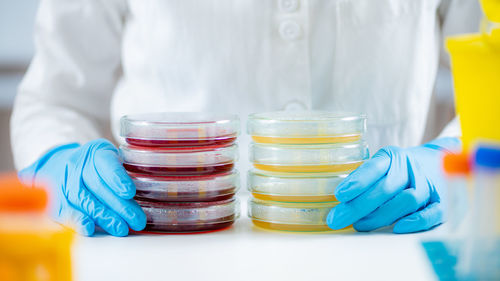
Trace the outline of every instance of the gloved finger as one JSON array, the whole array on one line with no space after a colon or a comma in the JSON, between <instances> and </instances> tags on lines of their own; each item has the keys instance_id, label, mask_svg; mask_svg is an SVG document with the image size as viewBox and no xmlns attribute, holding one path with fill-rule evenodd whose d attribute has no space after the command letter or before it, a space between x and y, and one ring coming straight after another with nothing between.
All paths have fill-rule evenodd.
<instances>
[{"instance_id":1,"label":"gloved finger","mask_svg":"<svg viewBox=\"0 0 500 281\"><path fill-rule=\"evenodd\" d=\"M382 178L368 190L352 200L347 202L343 202L331 210L327 217L327 223L329 227L336 230L344 228L364 217L392 198L402 190L406 188L409 184L408 177L406 156L400 154L392 156L391 167L386 176Z\"/></svg>"},{"instance_id":2,"label":"gloved finger","mask_svg":"<svg viewBox=\"0 0 500 281\"><path fill-rule=\"evenodd\" d=\"M124 219L133 230L140 231L146 226L146 216L142 209L134 200L118 197L110 185L109 181L104 180L109 173L109 171L104 171L100 168L106 167L101 163L109 163L109 155L106 153L114 153L108 150L101 150L97 152L96 151L94 159L95 165L88 165L84 168L83 175L83 180L88 190L89 190L104 204ZM132 182L128 175L124 172L126 177ZM115 182L110 184L117 184ZM119 165L122 170L124 169Z\"/></svg>"},{"instance_id":3,"label":"gloved finger","mask_svg":"<svg viewBox=\"0 0 500 281\"><path fill-rule=\"evenodd\" d=\"M105 231L114 236L126 236L128 233L128 224L118 215L109 209L104 205L91 193L83 186L81 186L74 192L68 192L67 197L69 202L78 209L82 211L86 214Z\"/></svg>"},{"instance_id":4,"label":"gloved finger","mask_svg":"<svg viewBox=\"0 0 500 281\"><path fill-rule=\"evenodd\" d=\"M443 210L442 206L439 201L434 203L430 204L422 210L405 217L396 222L393 229L393 233L409 233L427 230L443 222Z\"/></svg>"},{"instance_id":5,"label":"gloved finger","mask_svg":"<svg viewBox=\"0 0 500 281\"><path fill-rule=\"evenodd\" d=\"M390 167L391 161L390 157L385 149L381 149L369 160L364 163L354 171L335 188L335 197L341 202L346 202L351 200L363 193L379 180L386 175Z\"/></svg>"},{"instance_id":6,"label":"gloved finger","mask_svg":"<svg viewBox=\"0 0 500 281\"><path fill-rule=\"evenodd\" d=\"M59 222L70 227L80 234L86 236L90 236L94 234L95 230L95 225L91 218L80 211L68 205L64 209L64 214L60 218ZM58 221L58 219L55 220Z\"/></svg>"},{"instance_id":7,"label":"gloved finger","mask_svg":"<svg viewBox=\"0 0 500 281\"><path fill-rule=\"evenodd\" d=\"M374 212L354 223L353 226L357 231L370 231L393 224L397 220L407 215L415 212L425 205L429 197L428 189L424 188L410 188L404 190L378 208Z\"/></svg>"},{"instance_id":8,"label":"gloved finger","mask_svg":"<svg viewBox=\"0 0 500 281\"><path fill-rule=\"evenodd\" d=\"M134 197L136 190L134 183L120 162L116 149L113 147L108 147L105 149L97 149L93 157L94 168L99 176L115 194L125 199L130 199Z\"/></svg>"},{"instance_id":9,"label":"gloved finger","mask_svg":"<svg viewBox=\"0 0 500 281\"><path fill-rule=\"evenodd\" d=\"M124 199L118 196L111 190L103 179L101 179L95 168L91 167L92 170L86 170L83 175L83 179L87 189L95 195L97 199L112 210L128 223L127 224L134 230L139 231L145 227L147 219L145 214L141 207L132 199Z\"/></svg>"}]
</instances>

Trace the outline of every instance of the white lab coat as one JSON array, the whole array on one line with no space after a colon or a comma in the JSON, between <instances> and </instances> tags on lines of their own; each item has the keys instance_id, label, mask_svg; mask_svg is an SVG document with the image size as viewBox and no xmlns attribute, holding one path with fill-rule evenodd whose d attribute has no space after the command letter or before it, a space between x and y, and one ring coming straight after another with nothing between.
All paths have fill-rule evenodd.
<instances>
[{"instance_id":1,"label":"white lab coat","mask_svg":"<svg viewBox=\"0 0 500 281\"><path fill-rule=\"evenodd\" d=\"M244 123L249 112L312 109L366 112L368 119L368 142L372 152L385 145L409 146L421 144L438 64L444 25L454 32L466 31L477 24L479 9L476 0L205 0L42 0L36 22L36 54L19 89L12 118L12 141L16 166L19 170L32 163L51 147L71 142L83 143L105 135L106 122L110 119L114 137L118 136L120 117L125 114L160 111L209 111L238 113ZM245 162L247 136L242 136L241 155Z\"/></svg>"}]
</instances>

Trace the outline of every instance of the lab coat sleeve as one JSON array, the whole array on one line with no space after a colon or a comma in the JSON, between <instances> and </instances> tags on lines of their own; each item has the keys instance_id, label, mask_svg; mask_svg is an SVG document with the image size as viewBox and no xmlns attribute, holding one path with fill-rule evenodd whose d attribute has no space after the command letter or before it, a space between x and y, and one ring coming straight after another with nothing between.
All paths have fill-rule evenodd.
<instances>
[{"instance_id":1,"label":"lab coat sleeve","mask_svg":"<svg viewBox=\"0 0 500 281\"><path fill-rule=\"evenodd\" d=\"M440 65L450 70L450 63L449 56L445 48L445 41L448 36L452 36L457 34L474 33L478 32L480 21L483 16L479 1L463 0L442 0L438 13L441 21L441 37L442 47L440 51ZM457 137L461 136L459 119L457 116L447 124L438 137Z\"/></svg>"},{"instance_id":2,"label":"lab coat sleeve","mask_svg":"<svg viewBox=\"0 0 500 281\"><path fill-rule=\"evenodd\" d=\"M16 168L19 170L31 164L52 147L73 142L83 143L102 136L106 120L109 120L110 101L113 90L121 74L120 54L121 50L121 35L127 10L123 0L44 0L40 2L35 27L35 46L36 52L25 76L19 87L15 101L11 121L11 140Z\"/></svg>"}]
</instances>

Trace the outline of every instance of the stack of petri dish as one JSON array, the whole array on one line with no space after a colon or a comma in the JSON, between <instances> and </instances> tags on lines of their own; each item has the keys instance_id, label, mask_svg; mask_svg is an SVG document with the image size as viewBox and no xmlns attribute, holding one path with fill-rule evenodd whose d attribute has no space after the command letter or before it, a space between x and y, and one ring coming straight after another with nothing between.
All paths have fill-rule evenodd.
<instances>
[{"instance_id":1,"label":"stack of petri dish","mask_svg":"<svg viewBox=\"0 0 500 281\"><path fill-rule=\"evenodd\" d=\"M238 149L235 143L239 132L239 119L234 115L199 113L153 113L123 116L121 120L121 135L127 143L120 146L120 156L124 166L136 185L136 200L147 215L146 232L195 232L216 230L230 226L239 216L239 202L234 196L239 187L240 180L238 171L234 167L238 154Z\"/></svg>"},{"instance_id":2,"label":"stack of petri dish","mask_svg":"<svg viewBox=\"0 0 500 281\"><path fill-rule=\"evenodd\" d=\"M369 156L368 147L364 139L366 128L366 117L360 114L338 113L322 111L302 111L298 112L272 112L249 115L247 130L252 138L249 155L255 169L249 170L247 186L252 195L249 201L248 215L256 226L268 229L290 231L331 231L326 224L326 217L330 210L338 204L334 194L336 186L351 172L363 163Z\"/></svg>"}]
</instances>

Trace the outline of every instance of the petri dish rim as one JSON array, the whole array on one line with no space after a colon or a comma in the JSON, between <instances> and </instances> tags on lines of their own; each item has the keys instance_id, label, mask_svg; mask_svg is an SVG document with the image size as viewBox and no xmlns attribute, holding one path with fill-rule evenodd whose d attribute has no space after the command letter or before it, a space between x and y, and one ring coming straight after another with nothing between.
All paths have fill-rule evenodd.
<instances>
[{"instance_id":1,"label":"petri dish rim","mask_svg":"<svg viewBox=\"0 0 500 281\"><path fill-rule=\"evenodd\" d=\"M351 166L366 161L370 156L368 146L366 140L353 143L342 143L314 145L286 144L275 145L273 144L250 143L249 148L249 159L257 169L268 171L273 171L266 168L259 168L260 166L293 167L298 167L302 166L306 167L335 166Z\"/></svg>"},{"instance_id":2,"label":"petri dish rim","mask_svg":"<svg viewBox=\"0 0 500 281\"><path fill-rule=\"evenodd\" d=\"M174 202L219 201L223 198L228 198L234 196L240 188L240 176L238 170L233 170L230 172L212 175L178 176L147 176L135 173L129 173L136 186L136 199L141 200L161 201Z\"/></svg>"},{"instance_id":3,"label":"petri dish rim","mask_svg":"<svg viewBox=\"0 0 500 281\"><path fill-rule=\"evenodd\" d=\"M120 120L120 136L124 138L128 142L129 140L156 141L192 141L223 140L235 138L240 134L240 121L238 115L229 113L199 112L154 112L148 113L130 114L122 116ZM161 144L142 144L145 146L173 146L184 146L184 144Z\"/></svg>"},{"instance_id":4,"label":"petri dish rim","mask_svg":"<svg viewBox=\"0 0 500 281\"><path fill-rule=\"evenodd\" d=\"M300 182L301 180L308 181L324 181L324 185L329 180L333 180L337 179L339 183L347 177L351 173L347 172L319 173L283 173L263 171L254 168L249 170L247 173L247 181L246 188L250 193L265 196L269 196L283 199L284 198L292 198L296 197L297 201L284 200L284 201L276 199L272 201L285 202L305 202L300 199L306 197L314 201L306 201L309 202L318 202L310 197L323 197L334 196L334 185L331 192L326 192L318 193L317 189L314 193L307 193L303 190L307 187L305 182L301 187ZM286 188L273 188L277 191L272 192L272 187L262 188L262 184L273 184L273 182L276 184L286 185ZM298 180L298 182L293 183L294 180ZM263 199L255 198L261 200Z\"/></svg>"},{"instance_id":5,"label":"petri dish rim","mask_svg":"<svg viewBox=\"0 0 500 281\"><path fill-rule=\"evenodd\" d=\"M248 117L248 120L259 120L265 122L270 121L268 122L277 123L282 122L286 123L307 122L313 122L317 123L326 122L330 122L334 120L342 120L349 121L365 119L367 118L366 114L357 113L353 112L335 112L316 110L311 111L297 112L279 111L263 112L250 114ZM277 114L278 115L282 114L285 115L296 114L299 113L305 113L316 114L320 115L327 116L326 118L308 119L280 119L279 117L273 116L266 117L265 115Z\"/></svg>"},{"instance_id":6,"label":"petri dish rim","mask_svg":"<svg viewBox=\"0 0 500 281\"><path fill-rule=\"evenodd\" d=\"M366 130L366 123L367 115L353 112L342 112L316 111L312 111L304 111L294 112L280 111L257 113L249 115L247 122L247 132L256 142L265 143L335 143L349 142L351 138L362 139Z\"/></svg>"},{"instance_id":7,"label":"petri dish rim","mask_svg":"<svg viewBox=\"0 0 500 281\"><path fill-rule=\"evenodd\" d=\"M195 233L225 228L234 223L240 216L240 202L236 197L231 199L209 202L174 202L170 203L152 202L144 200L136 200L146 214L148 220L146 225L145 232L170 233Z\"/></svg>"},{"instance_id":8,"label":"petri dish rim","mask_svg":"<svg viewBox=\"0 0 500 281\"><path fill-rule=\"evenodd\" d=\"M293 212L293 210L304 209L319 209L317 208L326 209L330 209L341 203L337 201L319 202L309 202L305 203L301 202L289 202L271 201L263 200L252 197L248 198L248 204L247 215L250 219L264 222L268 223L281 224L297 225L316 226L321 226L326 225L326 222L311 222L301 221L301 222L290 220L286 221L282 221L270 218L257 217L253 215L252 210L255 205L264 206L267 208L278 210L282 210L278 213L283 213L283 209L289 209L288 212Z\"/></svg>"},{"instance_id":9,"label":"petri dish rim","mask_svg":"<svg viewBox=\"0 0 500 281\"><path fill-rule=\"evenodd\" d=\"M224 207L230 204L238 205L238 201L237 198L228 199L219 201L194 202L162 202L142 200L137 200L137 203L142 207L144 204L148 207L160 208L161 207L174 207L177 209L196 209L200 208L219 207Z\"/></svg>"},{"instance_id":10,"label":"petri dish rim","mask_svg":"<svg viewBox=\"0 0 500 281\"><path fill-rule=\"evenodd\" d=\"M158 167L190 167L219 165L231 163L235 163L239 157L239 152L237 143L226 146L218 147L208 147L200 148L196 147L175 149L167 148L158 148L135 146L127 144L122 144L119 148L119 156L123 163L128 164L134 164L143 166ZM196 163L183 164L177 162L182 162L182 157L190 157L190 160L196 159ZM176 159L176 163L167 164L166 157L172 157ZM218 154L223 154L223 156L216 157Z\"/></svg>"},{"instance_id":11,"label":"petri dish rim","mask_svg":"<svg viewBox=\"0 0 500 281\"><path fill-rule=\"evenodd\" d=\"M157 112L153 113L144 113L123 115L122 119L130 123L140 125L146 125L150 124L159 125L178 125L195 126L198 124L222 124L234 122L240 120L236 114L232 114L204 112ZM172 116L179 117L182 115L198 115L208 116L207 120L208 119L217 119L213 120L203 121L204 120L196 121L183 122L181 121L168 121L148 120L144 120L149 116L161 116ZM224 118L217 118L222 117Z\"/></svg>"},{"instance_id":12,"label":"petri dish rim","mask_svg":"<svg viewBox=\"0 0 500 281\"><path fill-rule=\"evenodd\" d=\"M342 143L336 143L314 144L281 144L259 143L250 143L249 147L256 146L261 146L267 149L273 150L294 149L335 149L350 148L363 146L367 146L367 142L363 139L354 142Z\"/></svg>"}]
</instances>

